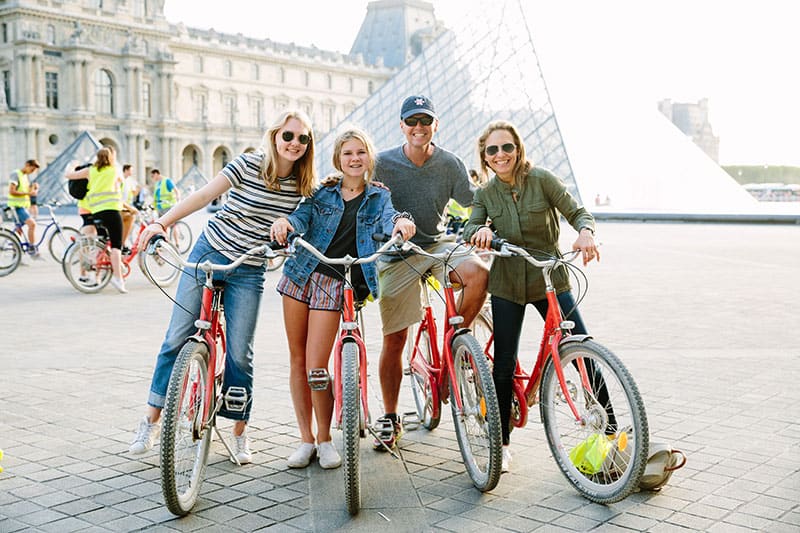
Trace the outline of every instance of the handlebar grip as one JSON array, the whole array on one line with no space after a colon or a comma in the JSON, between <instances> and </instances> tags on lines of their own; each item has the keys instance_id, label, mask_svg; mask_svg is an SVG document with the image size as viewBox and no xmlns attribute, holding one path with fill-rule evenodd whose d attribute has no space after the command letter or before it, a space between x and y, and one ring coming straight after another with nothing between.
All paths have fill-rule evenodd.
<instances>
[{"instance_id":1,"label":"handlebar grip","mask_svg":"<svg viewBox=\"0 0 800 533\"><path fill-rule=\"evenodd\" d=\"M508 240L497 237L493 237L492 242L491 240L490 246L493 250L497 251L501 251L503 245L507 243L507 241Z\"/></svg>"},{"instance_id":2,"label":"handlebar grip","mask_svg":"<svg viewBox=\"0 0 800 533\"><path fill-rule=\"evenodd\" d=\"M277 250L284 249L287 245L285 245L273 240L268 243L268 247L273 250ZM288 240L287 243L288 244Z\"/></svg>"},{"instance_id":3,"label":"handlebar grip","mask_svg":"<svg viewBox=\"0 0 800 533\"><path fill-rule=\"evenodd\" d=\"M391 239L391 235L390 235L380 232L372 234L372 239L377 242L387 242Z\"/></svg>"},{"instance_id":4,"label":"handlebar grip","mask_svg":"<svg viewBox=\"0 0 800 533\"><path fill-rule=\"evenodd\" d=\"M158 242L165 240L165 236L161 234L155 234L148 242L146 252L147 254L152 255L155 253L156 245L157 247Z\"/></svg>"}]
</instances>

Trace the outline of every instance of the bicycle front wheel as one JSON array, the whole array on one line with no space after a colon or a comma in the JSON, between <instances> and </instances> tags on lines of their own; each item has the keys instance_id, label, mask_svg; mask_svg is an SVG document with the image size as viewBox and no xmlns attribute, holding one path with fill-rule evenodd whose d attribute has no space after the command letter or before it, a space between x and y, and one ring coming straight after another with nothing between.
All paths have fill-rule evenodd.
<instances>
[{"instance_id":1,"label":"bicycle front wheel","mask_svg":"<svg viewBox=\"0 0 800 533\"><path fill-rule=\"evenodd\" d=\"M345 342L342 347L342 419L343 441L343 469L345 485L345 495L348 512L352 515L358 514L361 504L360 481L360 453L359 449L361 430L361 396L359 375L360 365L358 346L355 342Z\"/></svg>"},{"instance_id":2,"label":"bicycle front wheel","mask_svg":"<svg viewBox=\"0 0 800 533\"><path fill-rule=\"evenodd\" d=\"M193 235L190 226L184 221L180 220L171 225L168 231L168 240L180 254L184 254L188 252L191 247L193 240Z\"/></svg>"},{"instance_id":3,"label":"bicycle front wheel","mask_svg":"<svg viewBox=\"0 0 800 533\"><path fill-rule=\"evenodd\" d=\"M432 430L439 426L441 411L441 399L432 388L430 376L426 373L421 373L412 363L414 358L421 358L428 366L432 365L432 351L429 331L424 322L409 329L406 348L406 354L409 365L412 391L420 424L428 430Z\"/></svg>"},{"instance_id":4,"label":"bicycle front wheel","mask_svg":"<svg viewBox=\"0 0 800 533\"><path fill-rule=\"evenodd\" d=\"M65 252L62 267L65 276L74 288L83 293L98 293L109 283L112 275L111 264L103 242L94 238L81 237L70 245Z\"/></svg>"},{"instance_id":5,"label":"bicycle front wheel","mask_svg":"<svg viewBox=\"0 0 800 533\"><path fill-rule=\"evenodd\" d=\"M620 501L637 488L646 464L649 442L648 425L643 402L635 382L621 361L610 351L598 343L589 341L568 343L560 347L560 357L564 375L566 392L561 387L552 359L548 360L542 379L540 393L540 411L549 447L560 469L570 483L589 500L605 504ZM572 399L580 414L580 422L576 422L575 417L567 402L567 394Z\"/></svg>"},{"instance_id":6,"label":"bicycle front wheel","mask_svg":"<svg viewBox=\"0 0 800 533\"><path fill-rule=\"evenodd\" d=\"M162 493L168 509L177 516L183 516L189 513L196 502L203 479L210 447L213 420L203 420L203 409L207 402L208 371L207 367L208 349L203 343L188 341L178 355L169 381L163 415L160 454Z\"/></svg>"},{"instance_id":7,"label":"bicycle front wheel","mask_svg":"<svg viewBox=\"0 0 800 533\"><path fill-rule=\"evenodd\" d=\"M78 229L67 226L61 226L60 229L56 229L51 235L48 241L48 249L53 259L60 263L63 262L65 251L71 244L79 239L81 235Z\"/></svg>"},{"instance_id":8,"label":"bicycle front wheel","mask_svg":"<svg viewBox=\"0 0 800 533\"><path fill-rule=\"evenodd\" d=\"M0 277L6 276L14 272L21 262L23 251L19 241L13 233L4 231L0 231Z\"/></svg>"},{"instance_id":9,"label":"bicycle front wheel","mask_svg":"<svg viewBox=\"0 0 800 533\"><path fill-rule=\"evenodd\" d=\"M452 351L455 377L451 389L451 407L456 434L465 467L475 487L484 492L491 490L497 485L501 474L502 446L501 424L495 389L488 361L477 341L470 334L462 334L453 338ZM456 389L461 397L462 409L458 409L455 393Z\"/></svg>"},{"instance_id":10,"label":"bicycle front wheel","mask_svg":"<svg viewBox=\"0 0 800 533\"><path fill-rule=\"evenodd\" d=\"M151 283L162 288L168 287L181 275L181 267L176 260L170 258L170 253L161 251L152 255L145 252L138 252L138 262L140 270ZM178 253L173 247L170 251L177 259ZM162 243L162 246L172 246L166 245Z\"/></svg>"}]
</instances>

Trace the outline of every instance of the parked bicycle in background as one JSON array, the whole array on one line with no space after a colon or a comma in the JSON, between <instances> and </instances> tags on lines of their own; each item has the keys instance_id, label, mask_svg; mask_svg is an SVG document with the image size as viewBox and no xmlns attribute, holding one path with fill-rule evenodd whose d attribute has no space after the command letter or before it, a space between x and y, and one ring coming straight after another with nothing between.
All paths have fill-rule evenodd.
<instances>
[{"instance_id":1,"label":"parked bicycle in background","mask_svg":"<svg viewBox=\"0 0 800 533\"><path fill-rule=\"evenodd\" d=\"M61 263L67 248L74 240L80 236L80 232L76 228L62 224L56 216L54 209L62 205L55 201L39 206L47 210L47 224L41 232L40 237L36 243L29 242L24 226L17 217L13 208L5 206L3 219L9 223L8 229L14 232L18 239L23 252L33 255L46 241L49 253L55 261Z\"/></svg>"}]
</instances>

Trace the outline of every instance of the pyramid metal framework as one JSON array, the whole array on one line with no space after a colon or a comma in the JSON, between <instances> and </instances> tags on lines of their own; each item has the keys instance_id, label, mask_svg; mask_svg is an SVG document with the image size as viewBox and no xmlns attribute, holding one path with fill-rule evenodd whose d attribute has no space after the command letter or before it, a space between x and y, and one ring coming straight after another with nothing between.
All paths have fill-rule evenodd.
<instances>
[{"instance_id":1,"label":"pyramid metal framework","mask_svg":"<svg viewBox=\"0 0 800 533\"><path fill-rule=\"evenodd\" d=\"M192 165L176 184L176 186L181 194L181 198L184 198L190 194L206 185L209 181L196 165Z\"/></svg>"},{"instance_id":2,"label":"pyramid metal framework","mask_svg":"<svg viewBox=\"0 0 800 533\"><path fill-rule=\"evenodd\" d=\"M62 204L75 204L78 202L68 193L67 181L64 177L68 166L72 161L81 164L89 162L93 159L97 151L102 145L89 133L84 131L43 170L35 179L40 185L38 201L44 203L52 201L57 201Z\"/></svg>"},{"instance_id":3,"label":"pyramid metal framework","mask_svg":"<svg viewBox=\"0 0 800 533\"><path fill-rule=\"evenodd\" d=\"M318 175L324 176L333 171L332 152L335 137L348 124L354 124L366 130L372 137L379 151L401 144L405 141L400 128L400 109L402 101L409 95L424 94L433 101L440 119L439 127L433 142L459 155L469 168L478 168L477 138L490 121L502 119L512 122L518 129L524 140L528 157L535 165L549 169L561 178L580 203L580 196L523 10L518 0L500 0L486 10L486 2L465 2L465 23L457 28L446 31L360 105L337 127L319 141Z\"/></svg>"}]
</instances>

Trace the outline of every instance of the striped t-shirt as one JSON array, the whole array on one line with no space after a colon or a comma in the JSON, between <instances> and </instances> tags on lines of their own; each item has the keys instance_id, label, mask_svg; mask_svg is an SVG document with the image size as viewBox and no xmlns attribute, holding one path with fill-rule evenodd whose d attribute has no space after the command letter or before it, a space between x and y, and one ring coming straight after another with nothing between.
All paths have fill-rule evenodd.
<instances>
[{"instance_id":1,"label":"striped t-shirt","mask_svg":"<svg viewBox=\"0 0 800 533\"><path fill-rule=\"evenodd\" d=\"M204 234L212 246L227 258L234 260L246 251L269 241L271 224L278 218L292 213L302 198L298 192L297 180L292 176L280 180L280 191L269 190L259 174L264 156L263 152L252 152L241 154L225 166L221 172L230 182L232 186L228 193L228 198L221 209L208 222ZM258 265L263 261L249 260L245 264Z\"/></svg>"}]
</instances>

